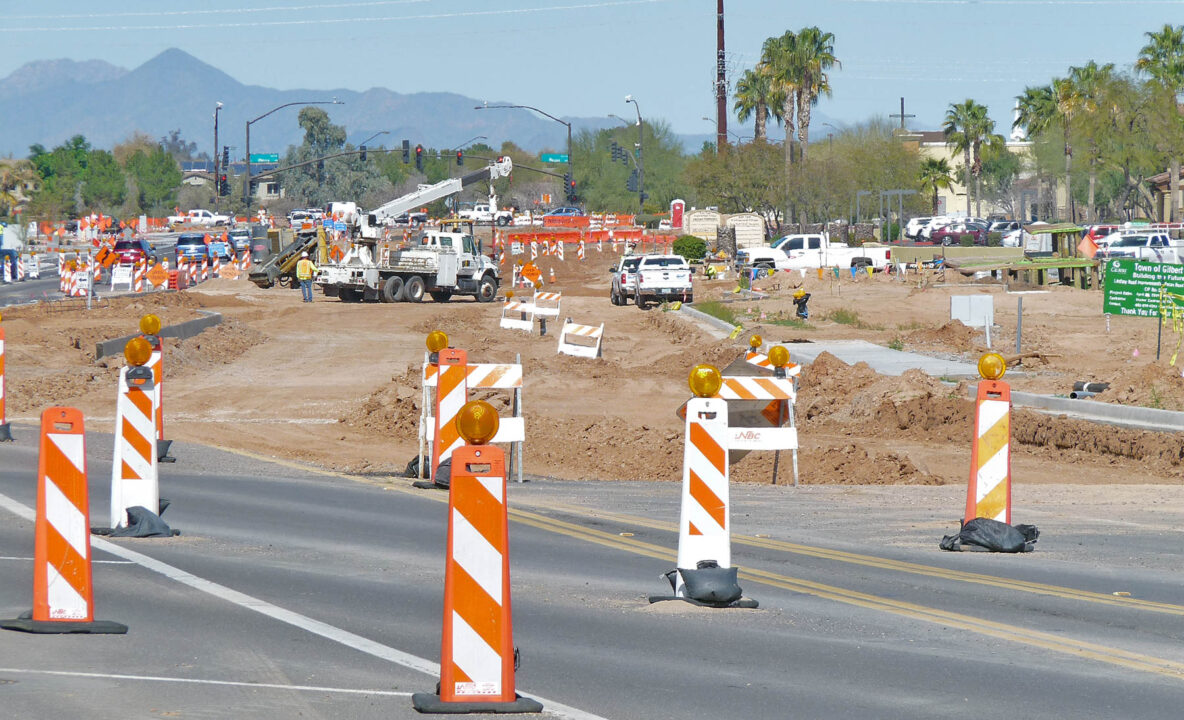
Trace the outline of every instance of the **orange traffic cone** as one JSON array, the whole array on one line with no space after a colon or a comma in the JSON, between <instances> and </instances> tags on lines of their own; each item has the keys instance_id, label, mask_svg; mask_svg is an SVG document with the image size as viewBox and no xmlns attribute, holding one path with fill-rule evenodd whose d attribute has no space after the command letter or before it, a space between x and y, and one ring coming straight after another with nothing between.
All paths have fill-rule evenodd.
<instances>
[{"instance_id":1,"label":"orange traffic cone","mask_svg":"<svg viewBox=\"0 0 1184 720\"><path fill-rule=\"evenodd\" d=\"M556 277L554 268L552 266L549 273L549 284L556 284Z\"/></svg>"}]
</instances>

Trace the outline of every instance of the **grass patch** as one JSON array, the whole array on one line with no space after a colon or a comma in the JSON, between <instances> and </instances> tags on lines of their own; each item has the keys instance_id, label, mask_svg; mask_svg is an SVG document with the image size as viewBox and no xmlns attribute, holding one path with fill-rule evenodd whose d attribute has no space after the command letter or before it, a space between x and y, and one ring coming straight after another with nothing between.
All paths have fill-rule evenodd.
<instances>
[{"instance_id":1,"label":"grass patch","mask_svg":"<svg viewBox=\"0 0 1184 720\"><path fill-rule=\"evenodd\" d=\"M904 347L903 340L899 337L895 337L887 343L887 348L897 351L903 351Z\"/></svg>"},{"instance_id":2,"label":"grass patch","mask_svg":"<svg viewBox=\"0 0 1184 720\"><path fill-rule=\"evenodd\" d=\"M874 330L882 329L881 327L862 322L857 311L841 308L832 311L823 318L829 320L838 324L847 325L857 329Z\"/></svg>"},{"instance_id":3,"label":"grass patch","mask_svg":"<svg viewBox=\"0 0 1184 720\"><path fill-rule=\"evenodd\" d=\"M922 329L926 327L924 324L916 321L905 324L898 324L896 329L900 331L909 331Z\"/></svg>"},{"instance_id":4,"label":"grass patch","mask_svg":"<svg viewBox=\"0 0 1184 720\"><path fill-rule=\"evenodd\" d=\"M733 325L740 325L738 315L729 307L718 301L708 300L695 303L692 307L704 313Z\"/></svg>"},{"instance_id":5,"label":"grass patch","mask_svg":"<svg viewBox=\"0 0 1184 720\"><path fill-rule=\"evenodd\" d=\"M1156 409L1163 409L1164 406L1162 397L1155 386L1151 384L1150 391L1150 398L1149 407Z\"/></svg>"}]
</instances>

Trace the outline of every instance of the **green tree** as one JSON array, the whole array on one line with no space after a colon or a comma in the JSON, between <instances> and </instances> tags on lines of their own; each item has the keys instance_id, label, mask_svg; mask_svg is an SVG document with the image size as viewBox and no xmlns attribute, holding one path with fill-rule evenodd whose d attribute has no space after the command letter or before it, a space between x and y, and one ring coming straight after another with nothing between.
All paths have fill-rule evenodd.
<instances>
[{"instance_id":1,"label":"green tree","mask_svg":"<svg viewBox=\"0 0 1184 720\"><path fill-rule=\"evenodd\" d=\"M1071 77L1053 79L1051 86L1052 94L1057 110L1058 116L1063 133L1063 147L1065 171L1064 176L1067 208L1069 212L1069 222L1076 222L1076 207L1072 193L1072 171L1073 147L1072 136L1075 119L1080 111L1083 101L1080 89Z\"/></svg>"},{"instance_id":2,"label":"green tree","mask_svg":"<svg viewBox=\"0 0 1184 720\"><path fill-rule=\"evenodd\" d=\"M815 26L810 26L798 32L795 44L792 63L796 70L797 80L795 84L797 111L797 131L803 159L806 157L809 141L809 131L812 107L817 104L821 95L831 96L828 72L832 67L842 67L834 54L834 35Z\"/></svg>"},{"instance_id":3,"label":"green tree","mask_svg":"<svg viewBox=\"0 0 1184 720\"><path fill-rule=\"evenodd\" d=\"M1107 101L1112 97L1112 87L1116 80L1113 64L1099 65L1092 60L1083 66L1070 68L1069 77L1080 95L1081 128L1087 148L1088 179L1087 218L1090 222L1097 222L1096 193L1098 166L1101 156L1101 136L1106 133L1117 109Z\"/></svg>"},{"instance_id":4,"label":"green tree","mask_svg":"<svg viewBox=\"0 0 1184 720\"><path fill-rule=\"evenodd\" d=\"M171 208L175 204L182 177L179 165L172 155L159 144L147 150L138 147L127 160L126 169L135 182L139 205L142 209L154 214L159 214Z\"/></svg>"},{"instance_id":5,"label":"green tree","mask_svg":"<svg viewBox=\"0 0 1184 720\"><path fill-rule=\"evenodd\" d=\"M1019 111L1012 128L1020 127L1024 129L1030 141L1037 147L1046 141L1046 135L1057 122L1058 115L1054 96L1050 85L1025 88L1024 93L1017 97ZM1041 152L1033 152L1036 177L1037 201L1038 214L1043 213L1044 205L1044 164L1041 160Z\"/></svg>"},{"instance_id":6,"label":"green tree","mask_svg":"<svg viewBox=\"0 0 1184 720\"><path fill-rule=\"evenodd\" d=\"M577 192L588 208L620 213L637 212L637 193L627 189L626 184L631 173L636 167L636 152L637 132L635 127L619 127L596 131L581 130L573 140L573 158L577 173ZM681 144L664 121L646 121L642 127L642 142L644 171L644 190L649 195L645 212L664 212L670 201L684 194L683 172L687 161L682 152ZM614 142L631 156L624 163L612 161L611 147Z\"/></svg>"},{"instance_id":7,"label":"green tree","mask_svg":"<svg viewBox=\"0 0 1184 720\"><path fill-rule=\"evenodd\" d=\"M937 215L939 211L939 190L951 188L953 179L948 161L944 158L937 158L929 157L922 160L919 177L921 192L932 199L931 209L932 215Z\"/></svg>"},{"instance_id":8,"label":"green tree","mask_svg":"<svg viewBox=\"0 0 1184 720\"><path fill-rule=\"evenodd\" d=\"M378 198L394 198L394 188L385 175L383 168L369 158L364 163L357 154L323 159L327 156L354 151L354 147L346 143L346 128L331 122L327 112L318 107L308 106L299 111L297 120L304 133L302 145L289 147L280 166L307 164L278 174L289 198L301 204L309 206L323 206L332 201L378 202Z\"/></svg>"},{"instance_id":9,"label":"green tree","mask_svg":"<svg viewBox=\"0 0 1184 720\"><path fill-rule=\"evenodd\" d=\"M785 128L785 174L787 178L793 157L792 146L796 119L795 110L795 102L797 95L797 85L800 80L795 62L796 43L797 39L796 34L791 31L786 31L780 36L767 38L762 45L762 52L759 64L762 73L768 77L772 93L781 100L780 107L774 105L772 109L776 118Z\"/></svg>"},{"instance_id":10,"label":"green tree","mask_svg":"<svg viewBox=\"0 0 1184 720\"><path fill-rule=\"evenodd\" d=\"M970 214L971 177L975 179L975 192L976 214L981 216L981 190L982 150L984 145L1002 144L1002 138L994 132L994 122L989 117L987 108L971 99L967 99L961 103L951 105L947 112L943 126L947 144L957 152L962 152L964 157L964 176L966 180L967 196L966 213Z\"/></svg>"},{"instance_id":11,"label":"green tree","mask_svg":"<svg viewBox=\"0 0 1184 720\"><path fill-rule=\"evenodd\" d=\"M111 152L104 150L93 150L88 154L87 165L82 177L82 198L87 208L98 210L106 214L112 214L118 211L126 196L126 177Z\"/></svg>"},{"instance_id":12,"label":"green tree","mask_svg":"<svg viewBox=\"0 0 1184 720\"><path fill-rule=\"evenodd\" d=\"M1158 93L1169 97L1173 102L1166 102L1160 97L1159 103L1170 118L1161 121L1160 145L1166 152L1169 164L1169 186L1171 198L1165 219L1169 222L1175 222L1180 200L1179 178L1180 174L1179 145L1175 144L1175 138L1179 133L1171 126L1180 124L1179 112L1174 100L1184 87L1184 25L1176 26L1165 24L1159 31L1147 32L1148 43L1141 49L1134 66L1136 71L1150 77Z\"/></svg>"},{"instance_id":13,"label":"green tree","mask_svg":"<svg viewBox=\"0 0 1184 720\"><path fill-rule=\"evenodd\" d=\"M780 101L774 97L770 78L760 67L745 71L736 85L734 109L737 119L741 122L747 122L750 117L754 117L754 141L766 141L767 123L770 102Z\"/></svg>"}]
</instances>

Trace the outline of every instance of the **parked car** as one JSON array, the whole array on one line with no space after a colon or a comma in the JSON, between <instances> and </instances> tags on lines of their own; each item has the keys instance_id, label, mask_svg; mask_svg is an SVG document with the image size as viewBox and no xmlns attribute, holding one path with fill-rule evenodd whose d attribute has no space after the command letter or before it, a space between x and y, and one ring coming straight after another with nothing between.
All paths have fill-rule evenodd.
<instances>
[{"instance_id":1,"label":"parked car","mask_svg":"<svg viewBox=\"0 0 1184 720\"><path fill-rule=\"evenodd\" d=\"M1123 228L1116 224L1098 224L1087 226L1087 231L1084 236L1097 243L1104 238L1118 232Z\"/></svg>"},{"instance_id":2,"label":"parked car","mask_svg":"<svg viewBox=\"0 0 1184 720\"><path fill-rule=\"evenodd\" d=\"M991 223L989 227L989 232L993 233L997 232L1001 234L1005 234L1020 229L1021 225L1018 221L1002 220L996 220Z\"/></svg>"},{"instance_id":3,"label":"parked car","mask_svg":"<svg viewBox=\"0 0 1184 720\"><path fill-rule=\"evenodd\" d=\"M230 241L233 246L236 253L249 249L250 243L250 231L246 228L237 228L232 230L228 233Z\"/></svg>"},{"instance_id":4,"label":"parked car","mask_svg":"<svg viewBox=\"0 0 1184 720\"><path fill-rule=\"evenodd\" d=\"M118 239L112 250L118 258L117 263L122 264L136 264L146 259L155 261L155 251L145 238Z\"/></svg>"},{"instance_id":5,"label":"parked car","mask_svg":"<svg viewBox=\"0 0 1184 720\"><path fill-rule=\"evenodd\" d=\"M950 225L934 231L930 238L933 243L945 246L960 245L962 236L971 235L975 245L985 245L987 241L988 229L984 225L966 223Z\"/></svg>"},{"instance_id":6,"label":"parked car","mask_svg":"<svg viewBox=\"0 0 1184 720\"><path fill-rule=\"evenodd\" d=\"M558 216L569 217L575 217L584 216L585 214L582 210L576 207L565 206L552 209L544 214L543 217L554 217Z\"/></svg>"},{"instance_id":7,"label":"parked car","mask_svg":"<svg viewBox=\"0 0 1184 720\"><path fill-rule=\"evenodd\" d=\"M610 266L610 272L613 272L610 291L610 300L613 305L624 305L628 303L630 290L637 267L642 257L641 255L623 256L616 266Z\"/></svg>"},{"instance_id":8,"label":"parked car","mask_svg":"<svg viewBox=\"0 0 1184 720\"><path fill-rule=\"evenodd\" d=\"M200 233L186 233L178 236L175 252L176 260L199 261L209 257L208 247L205 240L205 235Z\"/></svg>"},{"instance_id":9,"label":"parked car","mask_svg":"<svg viewBox=\"0 0 1184 720\"><path fill-rule=\"evenodd\" d=\"M926 227L933 218L931 217L914 217L907 222L904 229L904 237L911 239L917 239L922 229Z\"/></svg>"}]
</instances>

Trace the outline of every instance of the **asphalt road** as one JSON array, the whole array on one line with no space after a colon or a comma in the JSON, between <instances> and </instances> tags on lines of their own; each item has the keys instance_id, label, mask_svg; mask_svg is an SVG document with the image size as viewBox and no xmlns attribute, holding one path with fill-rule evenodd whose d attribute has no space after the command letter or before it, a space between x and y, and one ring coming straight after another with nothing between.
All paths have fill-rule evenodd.
<instances>
[{"instance_id":1,"label":"asphalt road","mask_svg":"<svg viewBox=\"0 0 1184 720\"><path fill-rule=\"evenodd\" d=\"M761 602L759 610L709 610L678 603L648 604L645 595L664 591L657 575L673 567L678 485L534 482L510 488L515 643L523 652L518 691L543 697L550 716L581 718L929 718L970 717L1179 718L1184 695L1184 595L1184 577L1174 568L1132 569L1117 560L1169 542L1155 533L1132 531L1110 539L1114 564L1074 560L1055 545L1082 542L1083 535L1050 538L1049 552L1005 557L980 553L942 554L927 527L924 547L870 545L874 524L859 535L848 532L840 495L826 510L812 496L779 489L735 487L733 562L744 569L744 591ZM442 492L412 490L402 481L343 477L183 443L172 448L178 464L162 467L162 494L174 503L163 517L184 534L172 539L95 541L96 616L129 624L127 636L40 636L0 633L0 717L238 717L413 718L408 693L433 689L439 650L446 498ZM14 616L30 606L36 459L33 427L17 426L18 442L0 447L0 617ZM112 436L88 433L92 526L106 524ZM1131 599L1111 595L1112 589L1134 590Z\"/></svg>"}]
</instances>

